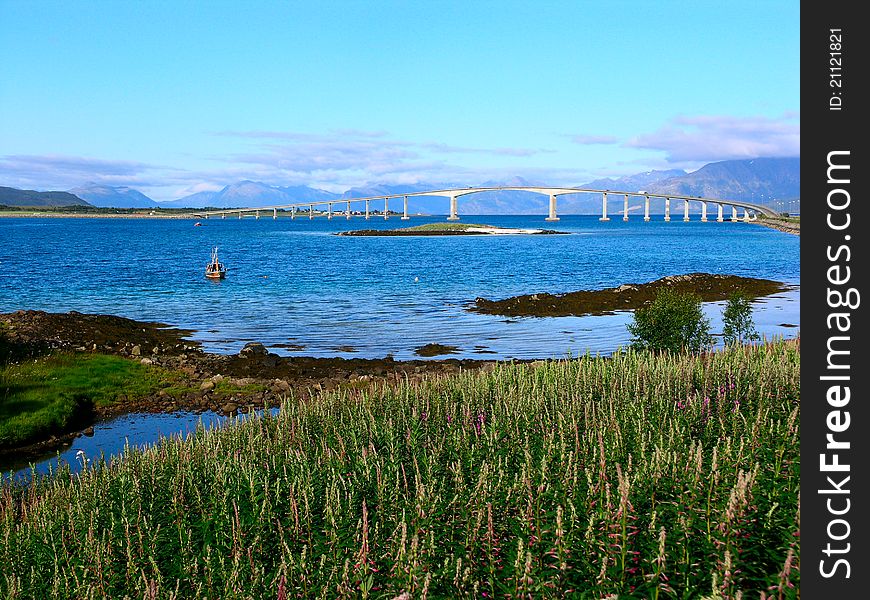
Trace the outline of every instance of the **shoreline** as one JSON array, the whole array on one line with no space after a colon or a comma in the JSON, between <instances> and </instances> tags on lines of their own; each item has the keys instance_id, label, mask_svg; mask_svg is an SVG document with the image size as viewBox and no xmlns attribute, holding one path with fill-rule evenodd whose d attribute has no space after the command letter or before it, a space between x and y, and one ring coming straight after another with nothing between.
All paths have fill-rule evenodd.
<instances>
[{"instance_id":1,"label":"shoreline","mask_svg":"<svg viewBox=\"0 0 870 600\"><path fill-rule=\"evenodd\" d=\"M749 223L763 226L782 232L794 235L800 235L800 222L789 221L783 219L766 218L753 221L749 221Z\"/></svg>"},{"instance_id":2,"label":"shoreline","mask_svg":"<svg viewBox=\"0 0 870 600\"><path fill-rule=\"evenodd\" d=\"M408 381L420 383L426 378L472 370L491 370L500 361L449 357L450 347L432 343L422 348L434 347L443 358L419 359L399 361L392 358L326 358L276 355L259 343L249 343L237 354L217 354L203 351L199 342L186 339L192 332L166 326L162 323L138 321L118 316L21 310L0 315L0 340L10 347L10 364L65 353L114 355L173 374L173 381L152 394L135 398L119 397L111 405L93 407L75 429L17 447L0 448L0 455L43 453L83 434L96 423L129 413L214 412L221 415L232 415L279 404L289 394L304 400L321 391L351 390L374 386L386 386ZM513 360L520 364L531 360Z\"/></svg>"},{"instance_id":3,"label":"shoreline","mask_svg":"<svg viewBox=\"0 0 870 600\"><path fill-rule=\"evenodd\" d=\"M189 213L179 214L141 214L137 213L131 214L112 214L90 213L56 213L50 212L46 213L35 211L31 213L8 212L0 211L0 218L81 218L110 219L114 218L121 219L188 219L192 220L200 218Z\"/></svg>"}]
</instances>

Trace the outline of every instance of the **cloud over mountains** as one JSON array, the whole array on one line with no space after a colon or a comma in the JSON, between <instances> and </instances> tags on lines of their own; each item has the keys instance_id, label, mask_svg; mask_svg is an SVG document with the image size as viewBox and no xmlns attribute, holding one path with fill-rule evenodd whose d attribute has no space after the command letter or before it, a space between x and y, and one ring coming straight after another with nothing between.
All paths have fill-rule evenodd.
<instances>
[{"instance_id":1,"label":"cloud over mountains","mask_svg":"<svg viewBox=\"0 0 870 600\"><path fill-rule=\"evenodd\" d=\"M638 136L626 142L626 146L664 152L667 161L672 163L695 162L762 157L800 156L800 128L798 114L786 114L779 118L718 116L677 117L655 132Z\"/></svg>"},{"instance_id":2,"label":"cloud over mountains","mask_svg":"<svg viewBox=\"0 0 870 600\"><path fill-rule=\"evenodd\" d=\"M383 130L338 129L320 133L292 131L218 131L211 134L227 142L225 151L205 159L195 167L181 168L140 161L48 154L44 155L22 154L0 156L0 184L29 189L69 189L89 185L137 188L160 200L175 199L202 192L220 192L229 182L256 181L272 187L303 186L339 194L351 188L373 184L429 186L445 182L474 183L487 180L503 180L515 175L556 185L573 185L603 176L626 175L638 169L684 168L695 169L708 162L744 158L800 156L799 114L789 112L778 117L713 115L676 116L656 130L625 139L597 131L554 134L552 147L454 144L443 141L403 139ZM579 161L573 153L591 147L606 153L621 152L626 155L607 162L615 168Z\"/></svg>"}]
</instances>

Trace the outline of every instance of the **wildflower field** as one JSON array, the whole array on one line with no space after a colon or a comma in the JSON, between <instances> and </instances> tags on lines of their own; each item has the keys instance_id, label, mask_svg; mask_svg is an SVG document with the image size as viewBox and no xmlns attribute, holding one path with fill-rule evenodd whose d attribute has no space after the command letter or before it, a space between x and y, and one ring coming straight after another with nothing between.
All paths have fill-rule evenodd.
<instances>
[{"instance_id":1,"label":"wildflower field","mask_svg":"<svg viewBox=\"0 0 870 600\"><path fill-rule=\"evenodd\" d=\"M304 402L288 398L277 416L254 418L184 440L172 439L146 451L132 450L109 466L95 459L80 475L65 470L27 486L6 484L0 492L0 596L12 598L397 598L598 598L795 597L799 588L799 341L780 341L701 355L656 355L628 350L608 358L587 357L534 365L500 365L490 372L475 372L408 385L326 394Z\"/></svg>"}]
</instances>

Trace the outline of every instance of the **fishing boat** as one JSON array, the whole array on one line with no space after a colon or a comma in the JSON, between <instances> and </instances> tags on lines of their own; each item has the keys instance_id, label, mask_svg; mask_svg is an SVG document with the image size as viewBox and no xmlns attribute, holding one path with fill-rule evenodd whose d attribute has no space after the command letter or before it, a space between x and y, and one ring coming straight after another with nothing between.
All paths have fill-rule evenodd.
<instances>
[{"instance_id":1,"label":"fishing boat","mask_svg":"<svg viewBox=\"0 0 870 600\"><path fill-rule=\"evenodd\" d=\"M226 274L226 267L218 260L218 248L214 246L211 256L211 260L206 267L205 273L205 277L212 279L223 279Z\"/></svg>"}]
</instances>

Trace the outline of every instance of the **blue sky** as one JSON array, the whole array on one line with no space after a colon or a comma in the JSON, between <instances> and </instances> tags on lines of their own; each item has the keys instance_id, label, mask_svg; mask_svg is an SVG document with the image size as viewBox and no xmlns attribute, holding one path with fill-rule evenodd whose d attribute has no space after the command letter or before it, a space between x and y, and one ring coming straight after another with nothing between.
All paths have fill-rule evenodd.
<instances>
[{"instance_id":1,"label":"blue sky","mask_svg":"<svg viewBox=\"0 0 870 600\"><path fill-rule=\"evenodd\" d=\"M665 168L693 168L718 159L799 155L799 3L794 1L668 2L625 1L451 2L240 2L0 0L0 185L37 189L69 189L89 181L132 186L161 201L247 179L278 185L310 185L337 192L364 183L451 183L469 185L516 175L552 185L575 185L594 179Z\"/></svg>"}]
</instances>

